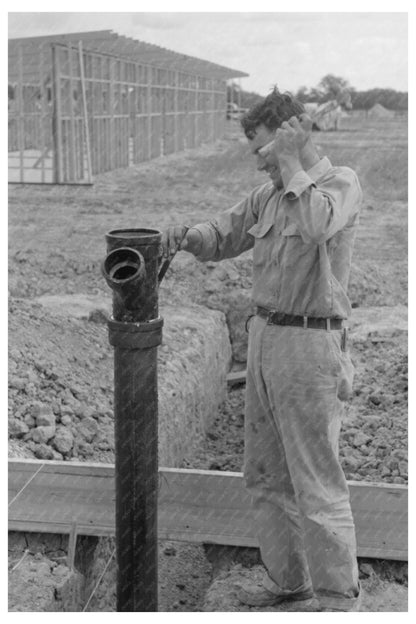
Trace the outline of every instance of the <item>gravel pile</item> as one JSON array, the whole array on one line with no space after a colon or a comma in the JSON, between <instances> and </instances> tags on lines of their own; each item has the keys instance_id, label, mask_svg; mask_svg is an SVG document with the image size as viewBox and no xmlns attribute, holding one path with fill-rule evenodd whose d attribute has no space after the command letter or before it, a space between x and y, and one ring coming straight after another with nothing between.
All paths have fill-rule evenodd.
<instances>
[{"instance_id":1,"label":"gravel pile","mask_svg":"<svg viewBox=\"0 0 416 624\"><path fill-rule=\"evenodd\" d=\"M72 458L96 461L112 462L114 458L114 446L112 406L112 382L111 353L107 337L107 330L104 325L49 315L41 305L28 301L11 299L9 313L10 348L9 357L9 455L14 456L34 457L44 460L68 460Z\"/></svg>"}]
</instances>

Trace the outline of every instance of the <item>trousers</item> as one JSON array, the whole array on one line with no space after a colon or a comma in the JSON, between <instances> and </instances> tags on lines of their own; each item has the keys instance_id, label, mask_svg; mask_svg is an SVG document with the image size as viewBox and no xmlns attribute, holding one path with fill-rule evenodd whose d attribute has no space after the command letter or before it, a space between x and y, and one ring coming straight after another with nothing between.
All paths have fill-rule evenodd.
<instances>
[{"instance_id":1,"label":"trousers","mask_svg":"<svg viewBox=\"0 0 416 624\"><path fill-rule=\"evenodd\" d=\"M262 318L256 316L250 321L246 385L244 477L246 486L252 497L256 530L262 559L267 572L264 581L265 588L276 593L296 592L312 588L323 607L349 610L358 598L359 587L355 531L349 497L349 490L338 456L339 435L345 402L351 395L354 370L348 351L341 348L342 330L307 329L269 324Z\"/></svg>"}]
</instances>

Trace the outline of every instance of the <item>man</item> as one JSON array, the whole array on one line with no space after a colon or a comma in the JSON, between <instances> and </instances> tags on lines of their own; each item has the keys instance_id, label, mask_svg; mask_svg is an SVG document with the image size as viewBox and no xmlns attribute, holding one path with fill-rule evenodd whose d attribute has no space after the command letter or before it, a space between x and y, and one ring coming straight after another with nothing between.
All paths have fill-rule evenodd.
<instances>
[{"instance_id":1,"label":"man","mask_svg":"<svg viewBox=\"0 0 416 624\"><path fill-rule=\"evenodd\" d=\"M253 247L253 298L257 314L250 319L246 388L244 473L246 485L252 495L259 543L266 574L262 585L242 588L238 596L244 604L259 606L273 605L286 600L304 600L315 596L319 601L319 610L357 611L360 591L357 566L355 534L347 483L338 458L338 443L344 402L351 395L353 368L347 349L344 323L351 311L347 289L354 239L362 193L355 173L347 167L334 167L326 157L321 159L313 143L310 118L303 113L303 106L287 93L281 93L275 88L266 98L246 113L241 122L258 169L267 172L271 180L256 189L245 199L213 220L193 227L175 226L163 233L162 241L165 255L173 254L180 247L203 261L233 257Z\"/></svg>"}]
</instances>

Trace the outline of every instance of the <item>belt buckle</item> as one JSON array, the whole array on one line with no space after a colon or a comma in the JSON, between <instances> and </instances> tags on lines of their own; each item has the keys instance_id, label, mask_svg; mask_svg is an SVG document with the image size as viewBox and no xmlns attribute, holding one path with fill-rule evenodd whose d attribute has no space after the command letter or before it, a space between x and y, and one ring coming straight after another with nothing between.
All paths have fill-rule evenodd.
<instances>
[{"instance_id":1,"label":"belt buckle","mask_svg":"<svg viewBox=\"0 0 416 624\"><path fill-rule=\"evenodd\" d=\"M274 311L269 311L267 317L267 325L272 325L273 323L272 317L273 317L276 312Z\"/></svg>"}]
</instances>

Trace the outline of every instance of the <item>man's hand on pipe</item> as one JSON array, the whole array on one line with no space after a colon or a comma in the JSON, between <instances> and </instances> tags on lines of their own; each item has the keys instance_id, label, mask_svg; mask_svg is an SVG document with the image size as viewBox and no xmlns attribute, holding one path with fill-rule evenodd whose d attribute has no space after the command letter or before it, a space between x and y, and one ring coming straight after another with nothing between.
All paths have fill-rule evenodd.
<instances>
[{"instance_id":1,"label":"man's hand on pipe","mask_svg":"<svg viewBox=\"0 0 416 624\"><path fill-rule=\"evenodd\" d=\"M182 225L172 226L163 232L161 241L163 252L163 257L168 258L173 257L178 250L184 250L194 254L194 255L198 254L201 249L202 243L202 238L200 232L196 229Z\"/></svg>"}]
</instances>

